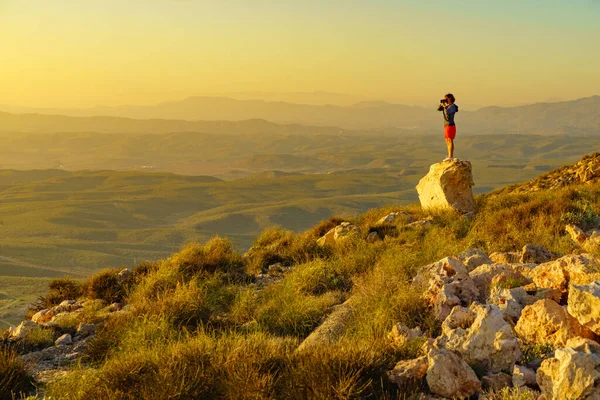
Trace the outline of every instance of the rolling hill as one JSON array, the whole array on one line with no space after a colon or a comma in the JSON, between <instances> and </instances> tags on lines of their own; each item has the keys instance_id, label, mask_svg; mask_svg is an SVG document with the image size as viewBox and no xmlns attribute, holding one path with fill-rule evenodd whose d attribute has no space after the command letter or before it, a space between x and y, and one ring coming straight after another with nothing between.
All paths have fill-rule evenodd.
<instances>
[{"instance_id":1,"label":"rolling hill","mask_svg":"<svg viewBox=\"0 0 600 400\"><path fill-rule=\"evenodd\" d=\"M58 131L150 132L202 131L203 124L180 121L209 120L207 121L262 119L281 124L298 124L314 126L335 126L343 129L380 130L400 129L419 132L439 129L441 117L435 110L437 99L432 99L432 109L374 101L359 102L349 106L298 104L276 101L252 100L239 100L223 97L198 96L176 101L163 103L152 106L133 106L99 107L84 109L37 109L0 106L0 110L41 114L58 114L66 116L93 118L92 120L80 120L62 119L58 121L38 115L0 116L0 125L7 129L32 131L36 127L47 131L53 126L62 128ZM600 134L600 95L570 101L543 103L513 107L486 107L476 111L461 110L457 119L462 133L477 134L508 133L583 135L582 134ZM105 116L140 119L154 119L145 123L96 116ZM460 106L460 97L457 102Z\"/></svg>"}]
</instances>

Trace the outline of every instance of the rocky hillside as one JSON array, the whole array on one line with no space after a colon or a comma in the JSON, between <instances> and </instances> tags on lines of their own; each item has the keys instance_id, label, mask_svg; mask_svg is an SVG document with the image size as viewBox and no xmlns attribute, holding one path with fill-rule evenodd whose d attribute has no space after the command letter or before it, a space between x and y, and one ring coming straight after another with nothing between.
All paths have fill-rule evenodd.
<instances>
[{"instance_id":1,"label":"rocky hillside","mask_svg":"<svg viewBox=\"0 0 600 400\"><path fill-rule=\"evenodd\" d=\"M595 153L583 157L580 161L573 165L564 166L550 171L531 181L523 184L508 186L505 190L517 192L545 190L583 184L590 185L600 183L600 153Z\"/></svg>"},{"instance_id":2,"label":"rocky hillside","mask_svg":"<svg viewBox=\"0 0 600 400\"><path fill-rule=\"evenodd\" d=\"M547 189L503 191L475 198L475 212L425 211L419 206L380 208L352 219L331 218L301 235L275 228L262 232L246 255L237 253L227 239L215 238L204 244L192 244L163 261L141 264L131 269L106 270L84 281L57 279L51 283L47 294L31 307L30 319L0 335L0 399L29 395L33 398L66 399L264 398L269 399L328 398L396 398L419 399L469 398L492 399L591 399L599 397L600 343L600 282L600 222L600 185L593 178ZM599 157L595 155L563 171L569 174ZM545 175L560 179L555 172Z\"/></svg>"}]
</instances>

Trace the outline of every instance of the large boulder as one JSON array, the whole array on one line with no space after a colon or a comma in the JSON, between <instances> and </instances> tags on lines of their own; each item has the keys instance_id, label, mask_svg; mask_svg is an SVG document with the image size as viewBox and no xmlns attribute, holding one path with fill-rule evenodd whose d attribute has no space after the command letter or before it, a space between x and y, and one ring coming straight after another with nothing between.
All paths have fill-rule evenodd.
<instances>
[{"instance_id":1,"label":"large boulder","mask_svg":"<svg viewBox=\"0 0 600 400\"><path fill-rule=\"evenodd\" d=\"M478 291L472 279L470 278L466 268L459 260L453 257L448 257L437 262L424 267L414 279L415 283L421 285L424 289L424 297L426 301L430 306L436 318L440 321L444 321L454 306L469 306L478 296Z\"/></svg>"},{"instance_id":2,"label":"large boulder","mask_svg":"<svg viewBox=\"0 0 600 400\"><path fill-rule=\"evenodd\" d=\"M600 334L600 281L596 281L586 285L570 285L568 300L568 310L569 314L576 318L582 325L592 330L597 334Z\"/></svg>"},{"instance_id":3,"label":"large boulder","mask_svg":"<svg viewBox=\"0 0 600 400\"><path fill-rule=\"evenodd\" d=\"M595 353L579 348L568 348L560 348L555 351L554 357L543 361L540 367L537 371L537 382L544 396L548 400L553 400L576 399L580 400L589 399L600 399L600 357Z\"/></svg>"},{"instance_id":4,"label":"large boulder","mask_svg":"<svg viewBox=\"0 0 600 400\"><path fill-rule=\"evenodd\" d=\"M480 370L493 373L504 371L511 371L516 362L520 360L522 356L518 341L510 325L505 321L501 312L496 305L482 305L474 302L470 308L455 307L442 326L442 336L436 339L435 347L444 348L455 351L470 365Z\"/></svg>"},{"instance_id":5,"label":"large boulder","mask_svg":"<svg viewBox=\"0 0 600 400\"><path fill-rule=\"evenodd\" d=\"M556 260L541 264L536 267L532 270L530 275L537 287L542 288L555 288L566 294L569 284L587 284L596 280L600 280L600 263L597 258L589 254L582 254L580 255L567 255Z\"/></svg>"},{"instance_id":6,"label":"large boulder","mask_svg":"<svg viewBox=\"0 0 600 400\"><path fill-rule=\"evenodd\" d=\"M454 352L443 349L434 349L428 353L428 367L426 380L431 392L446 398L455 398L464 399L472 396L481 390L481 384L472 368Z\"/></svg>"},{"instance_id":7,"label":"large boulder","mask_svg":"<svg viewBox=\"0 0 600 400\"><path fill-rule=\"evenodd\" d=\"M556 346L565 346L569 339L579 337L593 339L595 336L593 332L583 326L560 305L552 300L544 299L538 301L532 305L525 307L522 312L519 320L514 329L522 340L533 343L541 343Z\"/></svg>"},{"instance_id":8,"label":"large boulder","mask_svg":"<svg viewBox=\"0 0 600 400\"><path fill-rule=\"evenodd\" d=\"M416 187L421 205L425 209L453 209L463 213L475 212L475 204L471 188L474 185L473 180L471 163L468 161L462 161L456 160L442 162L431 165L428 174L420 180Z\"/></svg>"}]
</instances>

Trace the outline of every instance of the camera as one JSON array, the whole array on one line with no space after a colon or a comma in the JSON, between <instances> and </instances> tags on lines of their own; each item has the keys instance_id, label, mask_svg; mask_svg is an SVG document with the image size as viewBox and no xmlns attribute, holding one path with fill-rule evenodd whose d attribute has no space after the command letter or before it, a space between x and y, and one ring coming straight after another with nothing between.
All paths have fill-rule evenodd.
<instances>
[{"instance_id":1,"label":"camera","mask_svg":"<svg viewBox=\"0 0 600 400\"><path fill-rule=\"evenodd\" d=\"M444 99L442 99L441 98L440 103L444 104L448 103L448 101L445 97Z\"/></svg>"}]
</instances>

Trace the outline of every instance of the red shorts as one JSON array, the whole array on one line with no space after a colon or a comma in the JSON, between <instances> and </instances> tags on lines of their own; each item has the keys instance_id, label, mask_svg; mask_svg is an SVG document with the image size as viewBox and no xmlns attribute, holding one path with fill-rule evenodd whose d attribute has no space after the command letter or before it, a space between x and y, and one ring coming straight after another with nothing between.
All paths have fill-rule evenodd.
<instances>
[{"instance_id":1,"label":"red shorts","mask_svg":"<svg viewBox=\"0 0 600 400\"><path fill-rule=\"evenodd\" d=\"M444 129L444 137L447 138L454 139L456 135L456 127L455 125L453 126L445 126Z\"/></svg>"}]
</instances>

